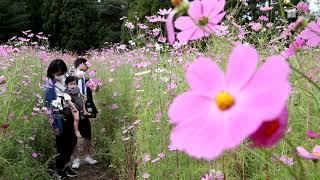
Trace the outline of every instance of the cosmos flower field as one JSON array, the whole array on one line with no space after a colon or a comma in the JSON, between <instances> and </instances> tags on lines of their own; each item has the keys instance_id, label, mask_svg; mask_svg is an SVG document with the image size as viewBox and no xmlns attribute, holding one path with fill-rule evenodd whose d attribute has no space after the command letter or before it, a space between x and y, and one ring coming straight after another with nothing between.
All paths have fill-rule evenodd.
<instances>
[{"instance_id":1,"label":"cosmos flower field","mask_svg":"<svg viewBox=\"0 0 320 180\"><path fill-rule=\"evenodd\" d=\"M103 49L90 50L84 56L90 63L87 86L94 90L94 99L99 110L98 118L92 120L94 147L94 156L103 168L112 170L119 179L199 179L203 180L224 179L318 179L320 175L318 162L320 157L320 18L310 14L306 4L298 4L299 17L290 23L270 22L266 14L274 7L260 7L262 14L257 20L246 23L236 22L235 13L226 13L224 0L196 0L191 2L174 0L172 9L160 9L157 15L147 17L143 20L131 21L123 19L125 27L132 33L132 40L122 44L113 44ZM58 58L65 60L69 67L78 56L70 52L64 52L49 49L46 35L24 30L20 35L14 37L0 47L0 177L6 179L51 179L53 170L55 150L54 145L54 137L47 117L48 111L43 105L43 88L46 78L46 69L51 60Z\"/></svg>"}]
</instances>

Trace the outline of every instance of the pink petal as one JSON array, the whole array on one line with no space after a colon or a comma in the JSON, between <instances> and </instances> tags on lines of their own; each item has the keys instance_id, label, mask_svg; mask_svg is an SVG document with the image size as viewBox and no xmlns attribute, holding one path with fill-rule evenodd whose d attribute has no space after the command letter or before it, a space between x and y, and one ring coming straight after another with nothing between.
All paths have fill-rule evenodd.
<instances>
[{"instance_id":1,"label":"pink petal","mask_svg":"<svg viewBox=\"0 0 320 180\"><path fill-rule=\"evenodd\" d=\"M222 20L226 13L224 12L225 13L221 13L217 15L213 15L215 16L211 15L213 16L209 16L209 23L217 24Z\"/></svg>"},{"instance_id":2,"label":"pink petal","mask_svg":"<svg viewBox=\"0 0 320 180\"><path fill-rule=\"evenodd\" d=\"M256 70L257 62L259 58L259 56L256 50L252 47L248 45L238 44L236 46L231 53L228 64L227 68L226 79L228 86L232 91L236 92L242 88L248 81L252 76Z\"/></svg>"},{"instance_id":3,"label":"pink petal","mask_svg":"<svg viewBox=\"0 0 320 180\"><path fill-rule=\"evenodd\" d=\"M173 103L171 104L169 108L168 113L170 120L171 123L179 123L204 113L204 111L208 110L211 106L214 107L214 100L209 97L204 96L193 92L185 92L174 99Z\"/></svg>"},{"instance_id":4,"label":"pink petal","mask_svg":"<svg viewBox=\"0 0 320 180\"><path fill-rule=\"evenodd\" d=\"M226 125L223 119L219 119L219 115L212 112L207 112L198 117L180 124L172 130L170 138L171 142L171 145L175 147L179 150L184 151L188 154L194 157L199 158L204 158L208 160L213 159L217 157L223 152L224 148L224 143L227 142L227 138L226 134L227 132Z\"/></svg>"},{"instance_id":5,"label":"pink petal","mask_svg":"<svg viewBox=\"0 0 320 180\"><path fill-rule=\"evenodd\" d=\"M204 15L207 16L217 15L219 13L224 10L225 2L225 0L202 0L202 1L204 8Z\"/></svg>"},{"instance_id":6,"label":"pink petal","mask_svg":"<svg viewBox=\"0 0 320 180\"><path fill-rule=\"evenodd\" d=\"M314 155L310 153L304 148L300 146L299 146L295 149L297 149L299 156L309 159L316 159L318 158Z\"/></svg>"},{"instance_id":7,"label":"pink petal","mask_svg":"<svg viewBox=\"0 0 320 180\"><path fill-rule=\"evenodd\" d=\"M223 73L216 63L215 63L209 58L204 57L200 57L192 63L187 70L186 75L187 80L192 90L194 91L207 92L210 96L210 94L215 95L217 91L222 90L223 90L224 86L224 75Z\"/></svg>"},{"instance_id":8,"label":"pink petal","mask_svg":"<svg viewBox=\"0 0 320 180\"><path fill-rule=\"evenodd\" d=\"M194 26L194 27L182 31L177 34L177 39L181 42L186 42L190 40L195 34L198 28L196 27L198 26Z\"/></svg>"},{"instance_id":9,"label":"pink petal","mask_svg":"<svg viewBox=\"0 0 320 180\"><path fill-rule=\"evenodd\" d=\"M251 133L250 138L253 142L255 147L256 146L271 146L278 142L283 136L285 132L288 121L288 111L286 106L282 111L280 115L272 122L268 121L269 122L263 122L261 126L252 134ZM266 134L266 130L267 132L269 127L270 129L270 124L274 123L277 122L279 123L279 127L271 134Z\"/></svg>"},{"instance_id":10,"label":"pink petal","mask_svg":"<svg viewBox=\"0 0 320 180\"><path fill-rule=\"evenodd\" d=\"M177 19L174 24L175 24L175 27L180 30L185 30L193 27L197 25L193 22L193 20L188 16L182 16L178 18Z\"/></svg>"},{"instance_id":11,"label":"pink petal","mask_svg":"<svg viewBox=\"0 0 320 180\"><path fill-rule=\"evenodd\" d=\"M199 27L197 27L196 30L190 39L191 40L196 40L201 39L201 38L210 36L211 32L210 34L211 31L206 31L203 29Z\"/></svg>"},{"instance_id":12,"label":"pink petal","mask_svg":"<svg viewBox=\"0 0 320 180\"><path fill-rule=\"evenodd\" d=\"M320 153L320 145L316 145L313 150L313 152ZM320 158L320 157L319 156L319 158Z\"/></svg>"},{"instance_id":13,"label":"pink petal","mask_svg":"<svg viewBox=\"0 0 320 180\"><path fill-rule=\"evenodd\" d=\"M254 76L249 82L245 88L241 91L241 95L240 100L243 101L244 105L258 116L264 119L269 119L271 120L278 116L285 105L291 89L288 79L289 69L288 63L281 58L277 56L273 56L268 59L259 69Z\"/></svg>"},{"instance_id":14,"label":"pink petal","mask_svg":"<svg viewBox=\"0 0 320 180\"><path fill-rule=\"evenodd\" d=\"M319 138L320 136L320 134L315 132L311 130L308 130L306 133L308 137L313 138Z\"/></svg>"},{"instance_id":15,"label":"pink petal","mask_svg":"<svg viewBox=\"0 0 320 180\"><path fill-rule=\"evenodd\" d=\"M166 21L166 26L167 36L169 44L173 44L175 40L175 33L174 29L173 20L175 13L175 11L172 11L168 16L167 20Z\"/></svg>"},{"instance_id":16,"label":"pink petal","mask_svg":"<svg viewBox=\"0 0 320 180\"><path fill-rule=\"evenodd\" d=\"M203 7L201 1L197 0L196 0L192 2L191 1L188 12L189 16L193 18L193 19L197 21L198 20L202 17L203 17Z\"/></svg>"},{"instance_id":17,"label":"pink petal","mask_svg":"<svg viewBox=\"0 0 320 180\"><path fill-rule=\"evenodd\" d=\"M229 135L229 139L226 143L226 147L229 148L233 148L238 145L242 143L247 137L253 133L259 128L263 121L263 119L257 118L252 112L245 109L240 106L237 106L230 110L230 115L229 122L230 120Z\"/></svg>"}]
</instances>

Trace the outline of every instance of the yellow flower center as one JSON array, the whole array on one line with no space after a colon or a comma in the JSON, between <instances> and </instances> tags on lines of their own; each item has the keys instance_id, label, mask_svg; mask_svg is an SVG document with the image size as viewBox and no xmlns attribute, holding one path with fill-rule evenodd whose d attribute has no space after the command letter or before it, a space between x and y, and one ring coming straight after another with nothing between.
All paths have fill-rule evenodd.
<instances>
[{"instance_id":1,"label":"yellow flower center","mask_svg":"<svg viewBox=\"0 0 320 180\"><path fill-rule=\"evenodd\" d=\"M226 110L228 109L235 104L235 98L229 93L225 91L221 91L221 93L220 91L216 97L216 103L219 109L222 110Z\"/></svg>"},{"instance_id":2,"label":"yellow flower center","mask_svg":"<svg viewBox=\"0 0 320 180\"><path fill-rule=\"evenodd\" d=\"M173 6L177 6L180 5L183 0L171 0L171 1L173 5Z\"/></svg>"}]
</instances>

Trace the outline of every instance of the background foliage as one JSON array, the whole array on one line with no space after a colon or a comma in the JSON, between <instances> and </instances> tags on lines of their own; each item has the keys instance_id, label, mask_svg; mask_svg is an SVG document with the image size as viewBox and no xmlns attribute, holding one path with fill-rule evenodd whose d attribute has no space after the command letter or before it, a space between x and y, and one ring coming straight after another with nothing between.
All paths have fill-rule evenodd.
<instances>
[{"instance_id":1,"label":"background foliage","mask_svg":"<svg viewBox=\"0 0 320 180\"><path fill-rule=\"evenodd\" d=\"M144 16L156 15L159 9L171 7L171 0L118 0L52 0L0 0L0 42L4 43L13 36L18 34L23 30L31 29L34 33L43 32L51 35L49 41L52 48L76 51L80 53L92 48L102 48L105 42L125 42L130 40L130 34L127 29L123 26L123 22L119 19L126 15L129 21L145 20ZM270 0L266 0L262 1L252 0L247 7L242 7L240 12L234 12L234 15L243 23L242 16L249 13L256 20L259 12L257 5L265 4L265 2L274 3L278 1ZM226 7L227 11L231 12L244 4L239 1L235 0L228 0ZM276 4L273 12L271 12L271 20L277 16L276 12L278 8ZM297 4L300 0L292 0L291 4Z\"/></svg>"}]
</instances>

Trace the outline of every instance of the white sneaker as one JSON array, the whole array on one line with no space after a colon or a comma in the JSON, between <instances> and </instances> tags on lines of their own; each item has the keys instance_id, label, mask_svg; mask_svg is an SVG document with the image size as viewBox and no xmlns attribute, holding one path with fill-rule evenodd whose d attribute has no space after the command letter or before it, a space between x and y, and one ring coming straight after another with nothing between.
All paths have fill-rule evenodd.
<instances>
[{"instance_id":1,"label":"white sneaker","mask_svg":"<svg viewBox=\"0 0 320 180\"><path fill-rule=\"evenodd\" d=\"M75 158L72 163L72 168L74 169L78 169L80 165L80 159L79 158Z\"/></svg>"},{"instance_id":2,"label":"white sneaker","mask_svg":"<svg viewBox=\"0 0 320 180\"><path fill-rule=\"evenodd\" d=\"M91 165L93 165L97 163L97 161L93 159L89 156L87 156L84 160L85 162Z\"/></svg>"}]
</instances>

